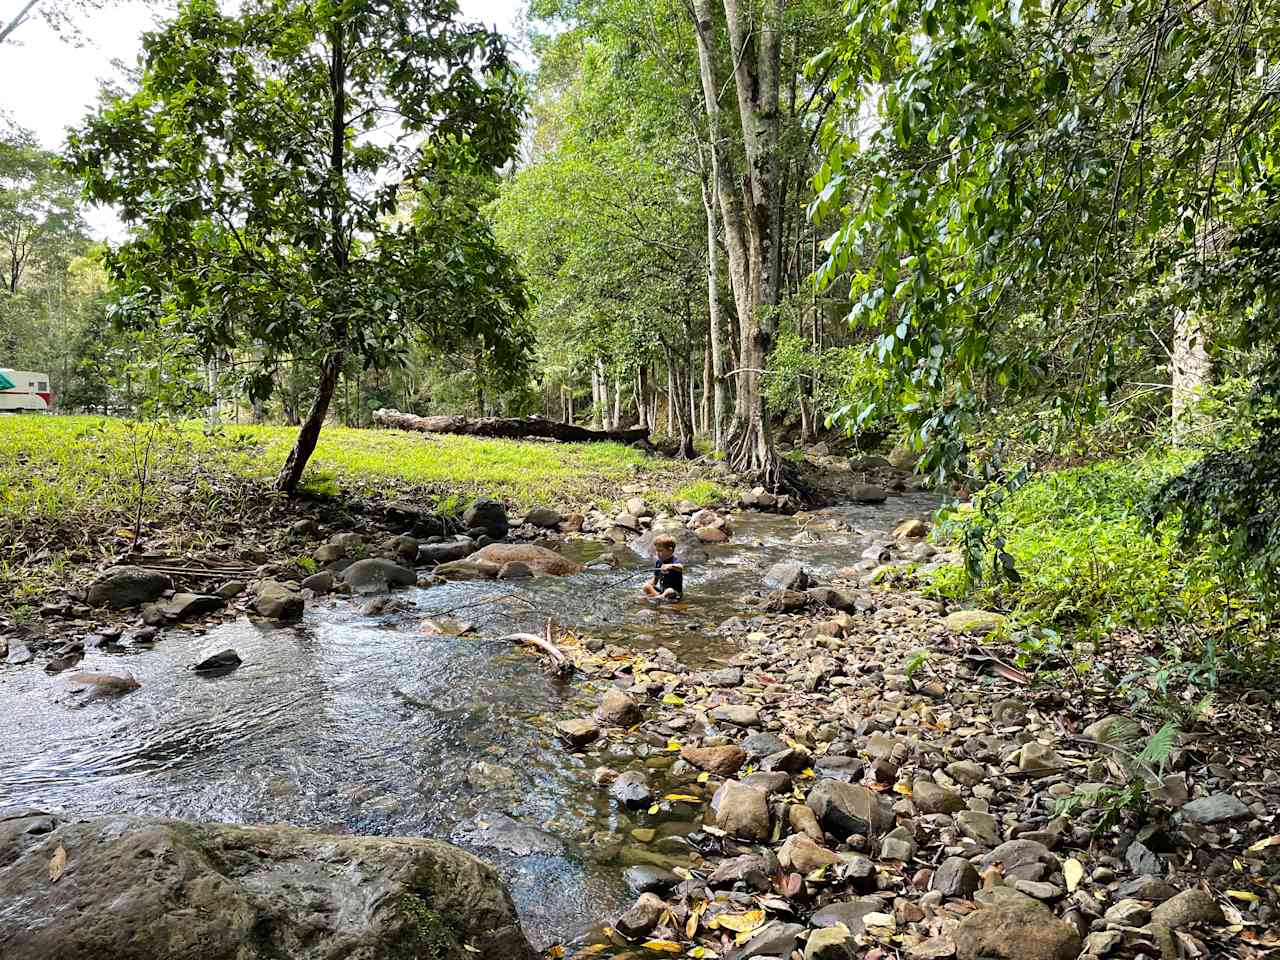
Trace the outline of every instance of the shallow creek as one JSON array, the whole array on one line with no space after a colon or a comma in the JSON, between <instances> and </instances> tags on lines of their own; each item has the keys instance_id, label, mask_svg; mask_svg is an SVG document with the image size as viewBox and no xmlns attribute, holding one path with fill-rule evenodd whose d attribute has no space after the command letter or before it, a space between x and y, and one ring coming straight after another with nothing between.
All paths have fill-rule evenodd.
<instances>
[{"instance_id":1,"label":"shallow creek","mask_svg":"<svg viewBox=\"0 0 1280 960\"><path fill-rule=\"evenodd\" d=\"M515 630L538 630L547 618L635 650L666 646L690 667L712 666L734 655L733 640L713 633L715 625L733 615L751 616L738 599L759 589L762 572L779 560L796 559L819 575L856 562L865 546L905 516L927 516L937 500L921 494L891 498L885 505L836 507L797 518L745 514L733 517L734 542L709 548L710 562L688 566L685 605L655 608L637 598L647 565L628 552L584 540L565 545L564 552L588 563L613 556L616 568L520 583L464 582L398 593L413 610L365 617L360 602L342 598L312 603L301 626L273 629L240 620L195 636L173 631L154 647L88 652L80 669L129 670L142 688L118 700L74 707L58 699L59 681L33 669L0 672L0 713L7 733L0 741L0 806L32 805L86 815L123 812L247 823L282 822L352 834L435 836L462 844L494 863L506 879L534 944L576 939L631 902L621 872L631 864L681 865L691 862L684 836L699 811L680 804L655 816L620 811L590 779L594 761L579 760L547 733L557 717L589 714L599 695L546 677L537 658L493 637ZM235 646L245 663L230 675L206 679L189 672L198 651ZM475 625L476 634L458 638L421 635L422 619L445 614ZM629 840L634 826L657 830L648 845ZM673 758L656 752L644 762L655 771ZM614 833L624 843L600 846L591 837ZM619 768L636 758L615 758Z\"/></svg>"}]
</instances>

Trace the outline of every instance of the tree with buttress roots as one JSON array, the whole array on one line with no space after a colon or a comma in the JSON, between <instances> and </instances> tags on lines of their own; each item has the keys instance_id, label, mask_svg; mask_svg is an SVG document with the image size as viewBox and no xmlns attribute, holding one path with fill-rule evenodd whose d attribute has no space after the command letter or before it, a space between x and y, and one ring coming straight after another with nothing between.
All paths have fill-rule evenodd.
<instances>
[{"instance_id":1,"label":"tree with buttress roots","mask_svg":"<svg viewBox=\"0 0 1280 960\"><path fill-rule=\"evenodd\" d=\"M254 401L265 399L289 368L307 370L316 384L295 445L275 482L280 490L294 492L317 441L345 364L381 370L401 362L415 339L443 352L465 342L484 354L487 369L517 371L527 363L528 339L519 321L527 305L521 279L473 203L440 202L477 175L490 173L511 161L517 149L524 94L500 35L460 22L454 0L248 0L237 15L223 13L215 0L184 0L175 19L144 38L144 59L134 91L113 97L69 139L68 160L93 200L116 205L132 230L128 241L108 253L108 268L117 290L117 321L139 328L161 320L183 326L209 359L231 359Z\"/></svg>"}]
</instances>

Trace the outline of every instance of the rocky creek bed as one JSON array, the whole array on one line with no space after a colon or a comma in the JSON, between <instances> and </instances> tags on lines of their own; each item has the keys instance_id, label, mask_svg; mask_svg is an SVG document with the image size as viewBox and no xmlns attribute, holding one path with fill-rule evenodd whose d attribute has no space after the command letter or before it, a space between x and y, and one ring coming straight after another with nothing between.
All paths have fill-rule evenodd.
<instances>
[{"instance_id":1,"label":"rocky creek bed","mask_svg":"<svg viewBox=\"0 0 1280 960\"><path fill-rule=\"evenodd\" d=\"M682 533L688 602L656 609L636 597L648 563L620 546L652 521L587 518L595 538L550 544L580 573L532 580L502 564L474 569L364 601L324 593L344 575L343 549L330 552L336 578L282 591L308 601L293 626L238 619L190 631L153 607L160 641L144 627L102 628L68 655L78 673L0 672L0 707L15 732L0 745L0 804L63 810L68 818L128 813L234 823L292 823L319 835L431 836L453 841L491 861L510 889L527 935L552 956L925 957L1260 956L1276 943L1276 785L1272 705L1241 703L1236 723L1264 733L1243 750L1189 736L1162 775L1134 765L1137 731L1104 700L1071 699L1050 685L1027 686L974 637L985 625L909 592L866 583L873 568L909 556L936 563L916 537L891 535L902 519L927 516L937 500L920 493L791 517L747 512L719 519L728 539ZM1138 775L1152 778L1152 812L1093 835L1114 789ZM552 619L554 642L577 666L570 681L545 675L535 654L496 637L515 631L542 633ZM237 668L200 675L190 669L207 651L236 650ZM82 676L130 676L138 688L104 692Z\"/></svg>"}]
</instances>

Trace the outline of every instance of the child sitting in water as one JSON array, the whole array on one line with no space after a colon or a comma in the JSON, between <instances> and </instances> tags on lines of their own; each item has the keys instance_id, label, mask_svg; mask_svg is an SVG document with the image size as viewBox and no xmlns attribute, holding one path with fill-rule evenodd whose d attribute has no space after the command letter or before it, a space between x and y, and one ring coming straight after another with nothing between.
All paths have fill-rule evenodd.
<instances>
[{"instance_id":1,"label":"child sitting in water","mask_svg":"<svg viewBox=\"0 0 1280 960\"><path fill-rule=\"evenodd\" d=\"M668 535L658 535L653 542L656 556L652 581L644 583L644 592L647 597L658 598L666 600L677 600L683 597L683 566L675 558L675 539Z\"/></svg>"}]
</instances>

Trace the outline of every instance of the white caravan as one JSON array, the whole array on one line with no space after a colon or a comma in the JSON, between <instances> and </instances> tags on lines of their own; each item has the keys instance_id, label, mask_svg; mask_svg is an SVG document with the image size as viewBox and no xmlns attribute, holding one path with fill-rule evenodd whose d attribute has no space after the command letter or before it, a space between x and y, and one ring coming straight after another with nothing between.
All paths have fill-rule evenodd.
<instances>
[{"instance_id":1,"label":"white caravan","mask_svg":"<svg viewBox=\"0 0 1280 960\"><path fill-rule=\"evenodd\" d=\"M48 374L28 371L21 371L0 367L0 412L46 412L50 409L51 399Z\"/></svg>"}]
</instances>

